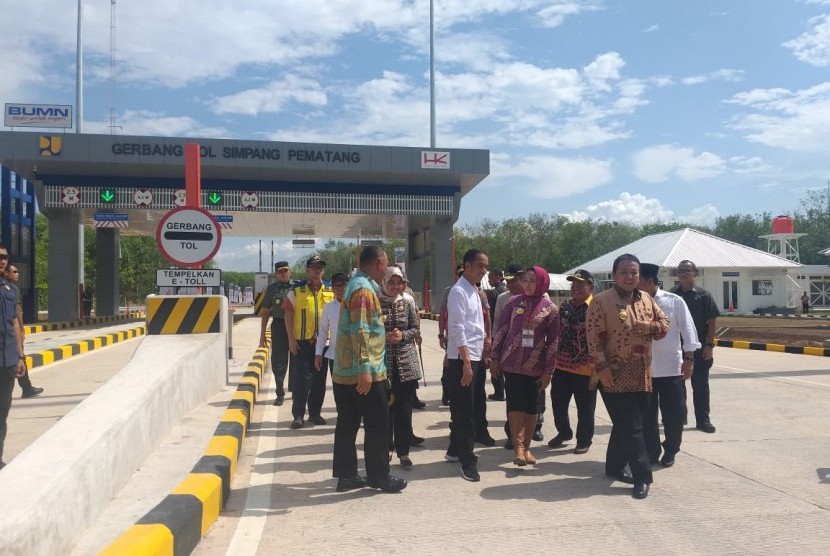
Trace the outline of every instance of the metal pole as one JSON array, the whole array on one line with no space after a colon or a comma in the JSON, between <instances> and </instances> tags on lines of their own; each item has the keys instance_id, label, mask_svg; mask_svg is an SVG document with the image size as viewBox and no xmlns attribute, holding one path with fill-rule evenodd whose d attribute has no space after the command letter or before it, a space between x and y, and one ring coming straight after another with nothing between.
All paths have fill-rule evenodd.
<instances>
[{"instance_id":1,"label":"metal pole","mask_svg":"<svg viewBox=\"0 0 830 556\"><path fill-rule=\"evenodd\" d=\"M83 0L78 0L77 27L76 67L76 133L82 133L83 113L83 45L82 24Z\"/></svg>"},{"instance_id":2,"label":"metal pole","mask_svg":"<svg viewBox=\"0 0 830 556\"><path fill-rule=\"evenodd\" d=\"M434 0L430 0L430 148L436 148L436 123L435 100L435 78L434 55Z\"/></svg>"},{"instance_id":3,"label":"metal pole","mask_svg":"<svg viewBox=\"0 0 830 556\"><path fill-rule=\"evenodd\" d=\"M259 243L259 271L261 274L262 270L262 241L260 238Z\"/></svg>"},{"instance_id":4,"label":"metal pole","mask_svg":"<svg viewBox=\"0 0 830 556\"><path fill-rule=\"evenodd\" d=\"M274 242L275 241L271 240L271 264L269 272L274 270L275 261L274 260Z\"/></svg>"}]
</instances>

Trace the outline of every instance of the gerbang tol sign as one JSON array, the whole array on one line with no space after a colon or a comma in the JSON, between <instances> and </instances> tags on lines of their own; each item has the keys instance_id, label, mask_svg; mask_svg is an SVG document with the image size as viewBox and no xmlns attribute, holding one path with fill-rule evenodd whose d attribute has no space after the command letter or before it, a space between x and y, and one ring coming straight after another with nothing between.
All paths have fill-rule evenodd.
<instances>
[{"instance_id":1,"label":"gerbang tol sign","mask_svg":"<svg viewBox=\"0 0 830 556\"><path fill-rule=\"evenodd\" d=\"M4 125L8 127L31 127L54 128L72 128L72 105L64 105L26 104L6 103L4 111Z\"/></svg>"}]
</instances>

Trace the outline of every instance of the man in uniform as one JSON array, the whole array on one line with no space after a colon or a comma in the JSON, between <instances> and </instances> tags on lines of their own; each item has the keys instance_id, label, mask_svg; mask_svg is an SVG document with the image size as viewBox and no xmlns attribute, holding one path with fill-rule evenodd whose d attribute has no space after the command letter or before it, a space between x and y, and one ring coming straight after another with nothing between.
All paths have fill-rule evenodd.
<instances>
[{"instance_id":1,"label":"man in uniform","mask_svg":"<svg viewBox=\"0 0 830 556\"><path fill-rule=\"evenodd\" d=\"M283 304L292 287L290 266L287 261L280 261L275 264L275 271L276 281L266 288L263 303L260 343L260 347L264 347L266 343L266 328L268 324L269 317L272 318L271 331L271 365L276 384L276 398L273 405L279 406L283 405L285 396L284 383L289 361L289 354L288 337L284 320L285 316ZM289 376L289 390L291 390L291 380Z\"/></svg>"},{"instance_id":2,"label":"man in uniform","mask_svg":"<svg viewBox=\"0 0 830 556\"><path fill-rule=\"evenodd\" d=\"M25 331L22 314L22 297L17 283L19 279L19 270L15 265L10 264L2 275L13 289L17 302L16 315L21 335L21 343L25 343ZM28 370L26 370L25 375L17 377L18 383L22 390L22 398L31 398L39 395L45 390L42 388L34 387L29 376Z\"/></svg>"},{"instance_id":3,"label":"man in uniform","mask_svg":"<svg viewBox=\"0 0 830 556\"><path fill-rule=\"evenodd\" d=\"M679 263L676 271L679 285L670 291L683 298L692 316L699 341L703 344L702 348L696 350L694 356L694 368L691 380L697 429L707 433L713 433L717 430L710 420L710 402L709 375L713 362L714 337L716 330L716 319L720 314L712 296L709 292L695 285L695 280L698 275L696 265L692 261L684 260Z\"/></svg>"},{"instance_id":4,"label":"man in uniform","mask_svg":"<svg viewBox=\"0 0 830 556\"><path fill-rule=\"evenodd\" d=\"M2 460L3 448L7 430L7 420L11 405L15 377L23 376L26 370L21 329L17 319L16 301L13 289L4 279L0 278L0 336L2 340L0 344L0 470L6 465ZM8 262L8 249L0 243L0 274L4 273Z\"/></svg>"},{"instance_id":5,"label":"man in uniform","mask_svg":"<svg viewBox=\"0 0 830 556\"><path fill-rule=\"evenodd\" d=\"M303 427L306 407L308 405L309 421L317 425L324 425L327 421L320 415L325 395L327 372L315 369L316 339L324 306L335 298L332 288L322 280L326 263L317 254L307 260L306 267L307 280L293 285L283 304L285 315L285 328L287 333L289 349L292 355L293 378L292 387L292 409L293 421L290 428L298 429Z\"/></svg>"}]
</instances>

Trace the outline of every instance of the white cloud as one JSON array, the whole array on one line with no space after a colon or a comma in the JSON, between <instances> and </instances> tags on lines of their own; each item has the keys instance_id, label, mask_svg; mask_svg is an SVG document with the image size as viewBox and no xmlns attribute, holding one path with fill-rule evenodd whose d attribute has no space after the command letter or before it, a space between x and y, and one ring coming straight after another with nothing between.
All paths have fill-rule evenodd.
<instances>
[{"instance_id":1,"label":"white cloud","mask_svg":"<svg viewBox=\"0 0 830 556\"><path fill-rule=\"evenodd\" d=\"M668 222L672 220L673 212L664 207L659 199L650 199L640 194L631 194L623 191L617 199L603 201L594 205L590 205L583 211L575 211L565 215L574 220L584 220L589 219L607 221L624 221L639 225L656 222Z\"/></svg>"},{"instance_id":2,"label":"white cloud","mask_svg":"<svg viewBox=\"0 0 830 556\"><path fill-rule=\"evenodd\" d=\"M84 128L84 133L93 133L125 135L175 136L194 137L231 138L230 134L227 129L204 126L193 118L185 116L171 116L156 112L129 110L117 115L114 123L117 127L111 131L109 121L85 121Z\"/></svg>"},{"instance_id":3,"label":"white cloud","mask_svg":"<svg viewBox=\"0 0 830 556\"><path fill-rule=\"evenodd\" d=\"M659 24L654 24L649 27L643 30L642 33L652 33L657 31L661 28Z\"/></svg>"},{"instance_id":4,"label":"white cloud","mask_svg":"<svg viewBox=\"0 0 830 556\"><path fill-rule=\"evenodd\" d=\"M810 29L798 37L789 41L782 43L782 46L786 47L792 50L796 58L801 61L816 67L827 67L830 63L830 15L825 14L811 19L808 24Z\"/></svg>"},{"instance_id":5,"label":"white cloud","mask_svg":"<svg viewBox=\"0 0 830 556\"><path fill-rule=\"evenodd\" d=\"M750 157L742 156L733 156L735 157L730 157L729 162L735 173L740 174L750 174L764 172L770 169L770 167L762 157L754 156Z\"/></svg>"},{"instance_id":6,"label":"white cloud","mask_svg":"<svg viewBox=\"0 0 830 556\"><path fill-rule=\"evenodd\" d=\"M294 75L287 75L281 80L273 81L264 87L256 89L250 89L233 94L216 98L211 104L215 114L243 114L255 116L261 113L277 113L282 111L288 103L292 102L314 106L325 106L327 102L327 97L320 84L316 81Z\"/></svg>"},{"instance_id":7,"label":"white cloud","mask_svg":"<svg viewBox=\"0 0 830 556\"><path fill-rule=\"evenodd\" d=\"M598 11L602 8L599 2L587 0L553 0L550 5L538 12L538 16L543 26L550 28L554 28L562 25L567 17L574 16L589 12Z\"/></svg>"},{"instance_id":8,"label":"white cloud","mask_svg":"<svg viewBox=\"0 0 830 556\"><path fill-rule=\"evenodd\" d=\"M599 186L608 183L612 180L612 161L593 158L565 158L541 155L524 157L514 162L507 156L496 156L491 159L491 175L490 179L505 187L521 186L528 197L543 199L559 199L582 193Z\"/></svg>"},{"instance_id":9,"label":"white cloud","mask_svg":"<svg viewBox=\"0 0 830 556\"><path fill-rule=\"evenodd\" d=\"M649 183L661 183L673 178L688 182L713 177L723 173L726 169L725 161L721 157L709 152L702 152L697 155L693 149L668 145L660 145L643 149L633 155L633 171L636 177L642 181Z\"/></svg>"},{"instance_id":10,"label":"white cloud","mask_svg":"<svg viewBox=\"0 0 830 556\"><path fill-rule=\"evenodd\" d=\"M744 72L743 70L730 69L720 69L709 73L692 76L681 79L681 82L686 85L695 85L705 83L711 81L720 81L739 82L743 80Z\"/></svg>"},{"instance_id":11,"label":"white cloud","mask_svg":"<svg viewBox=\"0 0 830 556\"><path fill-rule=\"evenodd\" d=\"M675 217L673 211L665 207L659 199L653 198L648 198L641 194L631 194L623 191L617 199L608 200L589 206L583 211L575 211L564 215L573 220L580 221L588 219L607 222L620 221L629 222L636 225L641 225L660 222L665 223L676 221L678 222L711 226L719 215L717 209L709 203L692 210L687 214Z\"/></svg>"},{"instance_id":12,"label":"white cloud","mask_svg":"<svg viewBox=\"0 0 830 556\"><path fill-rule=\"evenodd\" d=\"M738 115L727 124L729 128L744 132L747 140L778 148L795 151L816 152L826 152L826 146L830 140L830 82L825 82L807 89L794 91L779 88L773 89L757 89L735 95L728 103L745 107L753 112Z\"/></svg>"}]
</instances>

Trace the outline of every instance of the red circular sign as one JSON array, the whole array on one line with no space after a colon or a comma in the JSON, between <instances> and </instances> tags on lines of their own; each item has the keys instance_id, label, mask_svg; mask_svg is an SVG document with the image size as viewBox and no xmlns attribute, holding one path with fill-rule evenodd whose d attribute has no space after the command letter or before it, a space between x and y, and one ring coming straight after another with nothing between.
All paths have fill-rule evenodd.
<instances>
[{"instance_id":1,"label":"red circular sign","mask_svg":"<svg viewBox=\"0 0 830 556\"><path fill-rule=\"evenodd\" d=\"M218 251L221 244L221 232L218 224L212 214L202 208L192 207L180 207L170 211L163 216L158 226L156 235L157 243L162 254L166 259L175 265L188 268L199 267L213 258Z\"/></svg>"}]
</instances>

